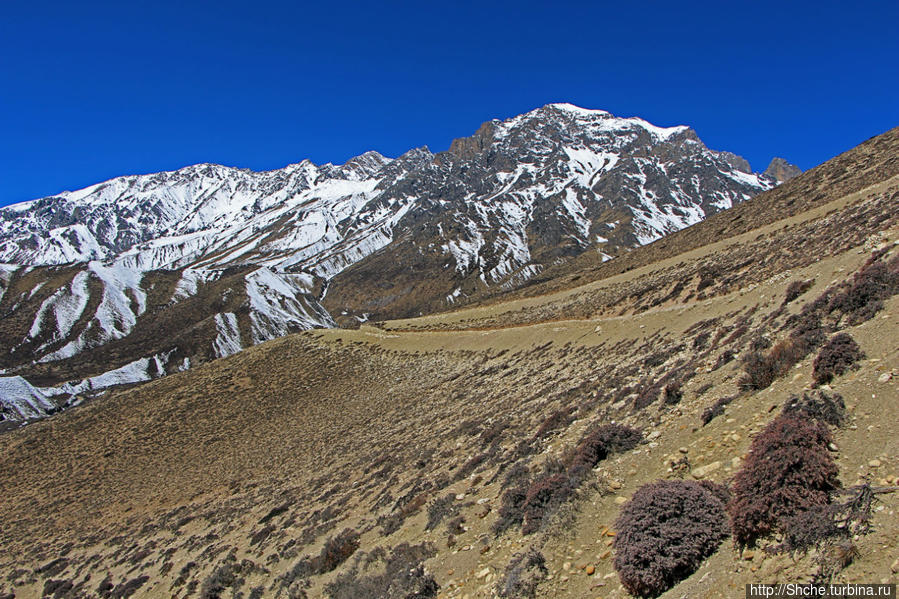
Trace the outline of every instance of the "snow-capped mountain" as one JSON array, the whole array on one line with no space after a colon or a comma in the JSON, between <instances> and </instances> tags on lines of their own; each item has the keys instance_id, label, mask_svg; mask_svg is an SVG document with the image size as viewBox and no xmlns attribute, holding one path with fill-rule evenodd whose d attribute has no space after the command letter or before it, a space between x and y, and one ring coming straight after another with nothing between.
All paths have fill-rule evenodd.
<instances>
[{"instance_id":1,"label":"snow-capped mountain","mask_svg":"<svg viewBox=\"0 0 899 599\"><path fill-rule=\"evenodd\" d=\"M490 292L518 286L550 264L587 251L601 252L606 259L685 227L777 184L776 178L752 172L747 162L734 154L709 150L688 126L660 128L638 118L620 118L603 111L553 103L510 120L486 122L472 137L455 140L448 151L434 155L426 148L414 149L393 160L371 151L340 166L303 162L265 173L207 164L157 174L121 177L80 190L0 209L0 314L4 314L0 364L10 376L27 375L39 395L68 397L113 384L153 378L297 330L365 319L411 315L447 307Z\"/></svg>"}]
</instances>

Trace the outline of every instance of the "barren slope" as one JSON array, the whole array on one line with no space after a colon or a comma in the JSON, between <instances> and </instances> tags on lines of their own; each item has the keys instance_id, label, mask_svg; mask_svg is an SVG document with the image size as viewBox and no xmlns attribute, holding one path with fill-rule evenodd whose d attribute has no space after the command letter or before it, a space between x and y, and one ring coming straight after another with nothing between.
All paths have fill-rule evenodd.
<instances>
[{"instance_id":1,"label":"barren slope","mask_svg":"<svg viewBox=\"0 0 899 599\"><path fill-rule=\"evenodd\" d=\"M370 579L392 553L408 589L432 575L442 597L493 597L514 554L531 545L544 554L549 573L536 588L538 597L627 597L612 569L608 533L623 503L640 484L675 476L670 463L686 454L696 476L724 482L732 476L753 437L791 396L812 385L812 353L762 391L740 390L741 364L727 353L744 354L764 336L774 343L790 334L792 316L832 285L849 279L879 248L878 261L895 268L899 251L899 177L885 166L898 151L895 129L866 150L881 170L808 173L791 182L795 197L767 193L752 202L759 215L785 203L798 209L737 227L733 234L659 253L655 245L632 252L633 268L602 279L567 280L543 295L428 317L345 330L310 331L285 337L191 370L102 398L0 437L0 592L22 597L231 597L408 596L397 582L387 594ZM891 297L869 320L837 326L853 336L866 354L858 369L836 379L831 388L845 397L851 422L835 432L841 478L846 486L869 474L875 484L892 485L899 474L899 345L899 298ZM528 536L515 526L494 533L509 472L537 474L555 458L564 459L592 426L613 421L642 429L644 444L599 463L575 494ZM798 580L815 569L810 560L735 554L729 540L694 574L668 592L665 597L733 597L745 582ZM896 579L889 569L899 555L899 496L885 493L874 515L874 532L858 540L860 555L837 579L859 582ZM328 560L315 561L324 543L348 528L360 536L355 542L334 543ZM734 399L703 427L702 412L726 396ZM790 303L784 297L792 281L814 282ZM676 382L682 391L680 401L665 402L665 387ZM820 189L821 198L807 202L809 189Z\"/></svg>"}]
</instances>

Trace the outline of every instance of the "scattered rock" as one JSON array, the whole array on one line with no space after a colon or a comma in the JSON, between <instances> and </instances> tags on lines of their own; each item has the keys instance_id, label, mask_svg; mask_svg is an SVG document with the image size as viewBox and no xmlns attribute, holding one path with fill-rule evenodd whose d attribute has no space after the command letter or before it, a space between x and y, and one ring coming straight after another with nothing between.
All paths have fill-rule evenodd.
<instances>
[{"instance_id":1,"label":"scattered rock","mask_svg":"<svg viewBox=\"0 0 899 599\"><path fill-rule=\"evenodd\" d=\"M585 572L588 576L592 576L595 572L595 568L593 565L589 565L585 568Z\"/></svg>"},{"instance_id":2,"label":"scattered rock","mask_svg":"<svg viewBox=\"0 0 899 599\"><path fill-rule=\"evenodd\" d=\"M476 577L479 579L484 578L490 573L490 569L489 568L485 568L483 569L477 573Z\"/></svg>"},{"instance_id":3,"label":"scattered rock","mask_svg":"<svg viewBox=\"0 0 899 599\"><path fill-rule=\"evenodd\" d=\"M873 459L868 462L868 466L873 468L877 468L881 466L881 461L877 459Z\"/></svg>"},{"instance_id":4,"label":"scattered rock","mask_svg":"<svg viewBox=\"0 0 899 599\"><path fill-rule=\"evenodd\" d=\"M618 505L622 505L627 502L627 498L623 496L617 496L614 501Z\"/></svg>"},{"instance_id":5,"label":"scattered rock","mask_svg":"<svg viewBox=\"0 0 899 599\"><path fill-rule=\"evenodd\" d=\"M695 468L691 471L691 475L696 479L701 479L707 477L711 473L721 468L721 461L715 461L705 465Z\"/></svg>"},{"instance_id":6,"label":"scattered rock","mask_svg":"<svg viewBox=\"0 0 899 599\"><path fill-rule=\"evenodd\" d=\"M887 372L882 374L881 374L878 379L879 384L880 383L884 383L889 382L892 378L892 374L891 372Z\"/></svg>"}]
</instances>

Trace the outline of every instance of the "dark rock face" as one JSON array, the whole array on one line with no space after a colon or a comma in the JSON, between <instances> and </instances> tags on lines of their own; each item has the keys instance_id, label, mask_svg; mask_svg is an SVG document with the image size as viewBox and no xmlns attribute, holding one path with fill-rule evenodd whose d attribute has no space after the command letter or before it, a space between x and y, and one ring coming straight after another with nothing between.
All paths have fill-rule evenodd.
<instances>
[{"instance_id":1,"label":"dark rock face","mask_svg":"<svg viewBox=\"0 0 899 599\"><path fill-rule=\"evenodd\" d=\"M774 157L763 173L781 184L794 178L802 173L801 168L789 163L782 158Z\"/></svg>"}]
</instances>

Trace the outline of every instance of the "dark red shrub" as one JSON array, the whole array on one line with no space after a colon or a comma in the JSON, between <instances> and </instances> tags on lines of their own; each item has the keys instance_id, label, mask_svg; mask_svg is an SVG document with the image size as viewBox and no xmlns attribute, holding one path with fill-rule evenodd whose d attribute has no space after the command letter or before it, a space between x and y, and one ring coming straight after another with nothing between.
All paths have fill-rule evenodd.
<instances>
[{"instance_id":1,"label":"dark red shrub","mask_svg":"<svg viewBox=\"0 0 899 599\"><path fill-rule=\"evenodd\" d=\"M728 535L727 519L724 505L717 494L700 483L689 481L658 481L640 487L629 502L625 504L615 524L616 532L614 543L615 556L614 565L623 585L631 594L642 597L652 597L660 594L695 571L706 557L712 554Z\"/></svg>"},{"instance_id":2,"label":"dark red shrub","mask_svg":"<svg viewBox=\"0 0 899 599\"><path fill-rule=\"evenodd\" d=\"M849 325L855 325L870 319L883 307L883 301L899 291L899 272L882 262L879 255L875 254L869 262L856 273L851 282L843 291L833 296L828 307L831 312L838 311L846 315Z\"/></svg>"},{"instance_id":3,"label":"dark red shrub","mask_svg":"<svg viewBox=\"0 0 899 599\"><path fill-rule=\"evenodd\" d=\"M554 412L541 423L531 440L538 440L548 436L552 433L560 429L567 427L574 419L573 413L576 412L576 407L571 407L558 410Z\"/></svg>"},{"instance_id":4,"label":"dark red shrub","mask_svg":"<svg viewBox=\"0 0 899 599\"><path fill-rule=\"evenodd\" d=\"M522 506L523 519L522 528L522 534L530 534L539 530L543 524L544 520L560 506L569 499L576 489L579 480L573 480L567 473L547 474L538 479L529 487Z\"/></svg>"},{"instance_id":5,"label":"dark red shrub","mask_svg":"<svg viewBox=\"0 0 899 599\"><path fill-rule=\"evenodd\" d=\"M829 503L831 492L839 487L838 470L827 448L832 438L825 424L817 420L802 419L788 415L779 415L755 438L742 468L735 476L731 499L728 505L734 537L738 545L744 546L777 529L782 530L786 522L802 511L821 508Z\"/></svg>"},{"instance_id":6,"label":"dark red shrub","mask_svg":"<svg viewBox=\"0 0 899 599\"><path fill-rule=\"evenodd\" d=\"M813 375L816 384L825 384L830 382L835 376L842 375L860 359L865 357L860 348L853 338L847 333L838 333L822 348L813 363Z\"/></svg>"},{"instance_id":7,"label":"dark red shrub","mask_svg":"<svg viewBox=\"0 0 899 599\"><path fill-rule=\"evenodd\" d=\"M592 468L610 455L630 450L637 446L642 439L642 433L636 429L616 423L610 423L598 426L587 433L577 446L568 460L569 471L574 471L583 468Z\"/></svg>"}]
</instances>

